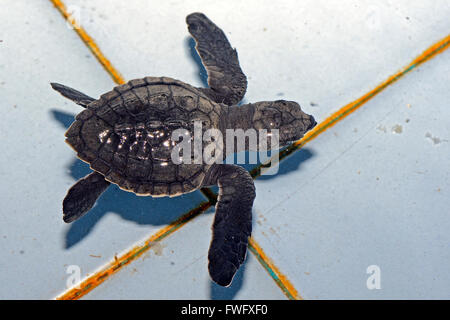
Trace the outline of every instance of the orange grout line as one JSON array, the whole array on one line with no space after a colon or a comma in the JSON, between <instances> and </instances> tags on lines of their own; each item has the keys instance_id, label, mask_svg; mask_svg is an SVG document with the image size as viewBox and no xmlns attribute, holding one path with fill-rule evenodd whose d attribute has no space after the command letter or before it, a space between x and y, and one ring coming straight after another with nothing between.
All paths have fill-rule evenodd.
<instances>
[{"instance_id":1,"label":"orange grout line","mask_svg":"<svg viewBox=\"0 0 450 320\"><path fill-rule=\"evenodd\" d=\"M63 2L59 0L50 0L53 4L63 16L67 22L69 22L73 28L77 33L81 39L86 45L104 68L110 75L117 84L124 84L125 80L122 76L113 66L99 48L95 42L79 24L75 20L67 10Z\"/></svg>"},{"instance_id":2,"label":"orange grout line","mask_svg":"<svg viewBox=\"0 0 450 320\"><path fill-rule=\"evenodd\" d=\"M249 240L249 250L255 255L258 260L266 270L283 292L290 300L303 300L303 299L292 284L284 274L277 268L273 262L265 253L256 241L251 237Z\"/></svg>"}]
</instances>

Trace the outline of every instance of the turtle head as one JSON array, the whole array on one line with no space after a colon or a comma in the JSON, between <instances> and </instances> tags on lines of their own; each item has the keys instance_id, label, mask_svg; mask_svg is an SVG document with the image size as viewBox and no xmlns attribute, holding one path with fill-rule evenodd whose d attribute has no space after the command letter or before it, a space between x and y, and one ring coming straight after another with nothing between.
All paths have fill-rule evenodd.
<instances>
[{"instance_id":1,"label":"turtle head","mask_svg":"<svg viewBox=\"0 0 450 320\"><path fill-rule=\"evenodd\" d=\"M316 124L314 117L303 112L299 104L293 101L278 100L271 102L260 102L253 104L255 107L253 117L253 123L256 130L266 129L271 137L278 129L279 145L284 146L303 137L306 132L313 128Z\"/></svg>"}]
</instances>

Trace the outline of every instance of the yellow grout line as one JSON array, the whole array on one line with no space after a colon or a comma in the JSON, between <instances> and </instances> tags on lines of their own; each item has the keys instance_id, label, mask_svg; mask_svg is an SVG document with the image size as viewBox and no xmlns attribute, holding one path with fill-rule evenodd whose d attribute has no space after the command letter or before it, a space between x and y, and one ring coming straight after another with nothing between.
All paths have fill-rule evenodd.
<instances>
[{"instance_id":1,"label":"yellow grout line","mask_svg":"<svg viewBox=\"0 0 450 320\"><path fill-rule=\"evenodd\" d=\"M138 246L131 249L111 263L83 281L79 288L70 289L56 299L78 299L96 287L123 266L129 263L151 248L153 242L159 241L174 232L202 212L214 204L216 195L209 189L203 187L202 192L209 200L209 202L203 203L156 233L147 240L143 246ZM338 110L309 132L302 139L280 152L278 159L280 161L287 156L300 148L326 130L337 123L356 110L373 97L385 88L416 67L448 48L450 43L450 35L429 48L407 66L386 80L378 86L360 98ZM70 22L80 37L111 76L117 84L121 84L126 83L124 79L103 54L93 40L76 22L70 15L61 1L57 0L50 0L63 16L66 20ZM267 256L253 238L250 238L249 245L250 252L252 252L289 299L302 299L290 281L284 276ZM268 165L266 163L255 168L250 172L255 179L261 174L261 170Z\"/></svg>"}]
</instances>

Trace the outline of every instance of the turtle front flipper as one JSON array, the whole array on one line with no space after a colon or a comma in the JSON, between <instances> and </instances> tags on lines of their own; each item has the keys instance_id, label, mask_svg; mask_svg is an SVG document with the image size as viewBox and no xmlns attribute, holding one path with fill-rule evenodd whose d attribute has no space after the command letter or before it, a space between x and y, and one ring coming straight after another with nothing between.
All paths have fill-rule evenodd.
<instances>
[{"instance_id":1,"label":"turtle front flipper","mask_svg":"<svg viewBox=\"0 0 450 320\"><path fill-rule=\"evenodd\" d=\"M223 31L211 21L203 13L193 13L187 16L186 21L188 25L188 29L196 42L196 49L200 56L208 74L208 83L211 89L199 88L215 102L231 105L237 104L242 99L245 94L247 86L247 80L239 65L237 51L232 48Z\"/></svg>"},{"instance_id":2,"label":"turtle front flipper","mask_svg":"<svg viewBox=\"0 0 450 320\"><path fill-rule=\"evenodd\" d=\"M102 175L96 172L92 172L92 173L81 179L71 187L63 201L63 220L67 223L73 222L81 217L91 209L100 195L105 191L110 184L110 182L106 181Z\"/></svg>"},{"instance_id":3,"label":"turtle front flipper","mask_svg":"<svg viewBox=\"0 0 450 320\"><path fill-rule=\"evenodd\" d=\"M69 87L56 83L51 83L52 88L57 91L62 95L65 97L86 108L90 102L94 101L95 99L86 95L83 93Z\"/></svg>"},{"instance_id":4,"label":"turtle front flipper","mask_svg":"<svg viewBox=\"0 0 450 320\"><path fill-rule=\"evenodd\" d=\"M229 286L236 272L245 259L248 245L248 238L250 237L252 228L252 208L255 195L255 189L253 180L248 172L240 166L224 164L217 166L210 182L213 184L217 183L219 187L219 193L215 217L213 225L213 235L208 255L209 265L209 272L213 281L222 286Z\"/></svg>"}]
</instances>

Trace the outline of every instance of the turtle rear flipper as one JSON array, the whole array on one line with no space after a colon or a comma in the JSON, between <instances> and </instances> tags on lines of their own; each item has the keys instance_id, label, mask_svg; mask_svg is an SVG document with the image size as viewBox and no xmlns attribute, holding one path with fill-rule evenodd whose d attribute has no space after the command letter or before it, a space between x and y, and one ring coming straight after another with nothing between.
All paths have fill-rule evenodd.
<instances>
[{"instance_id":1,"label":"turtle rear flipper","mask_svg":"<svg viewBox=\"0 0 450 320\"><path fill-rule=\"evenodd\" d=\"M208 74L208 83L211 89L199 88L207 95L216 102L231 105L237 104L242 99L245 94L247 86L247 80L239 65L237 51L232 48L223 31L218 27L202 13L193 13L187 16L186 21L188 25L188 29L196 42L196 49L200 56Z\"/></svg>"},{"instance_id":2,"label":"turtle rear flipper","mask_svg":"<svg viewBox=\"0 0 450 320\"><path fill-rule=\"evenodd\" d=\"M52 88L57 91L62 95L67 98L82 106L86 108L90 102L94 101L95 99L86 95L83 93L69 87L56 83L51 83Z\"/></svg>"},{"instance_id":3,"label":"turtle rear flipper","mask_svg":"<svg viewBox=\"0 0 450 320\"><path fill-rule=\"evenodd\" d=\"M245 259L248 245L248 239L251 234L252 226L252 208L255 195L255 189L253 180L248 172L240 166L224 164L218 166L218 172L214 174L217 178L217 183L219 187L219 194L213 226L213 236L208 255L209 264L208 267L210 275L213 281L222 286L229 286L236 272Z\"/></svg>"},{"instance_id":4,"label":"turtle rear flipper","mask_svg":"<svg viewBox=\"0 0 450 320\"><path fill-rule=\"evenodd\" d=\"M63 220L67 223L73 222L81 217L92 208L98 198L107 188L110 184L102 175L96 172L92 172L92 173L81 179L70 188L63 202Z\"/></svg>"}]
</instances>

